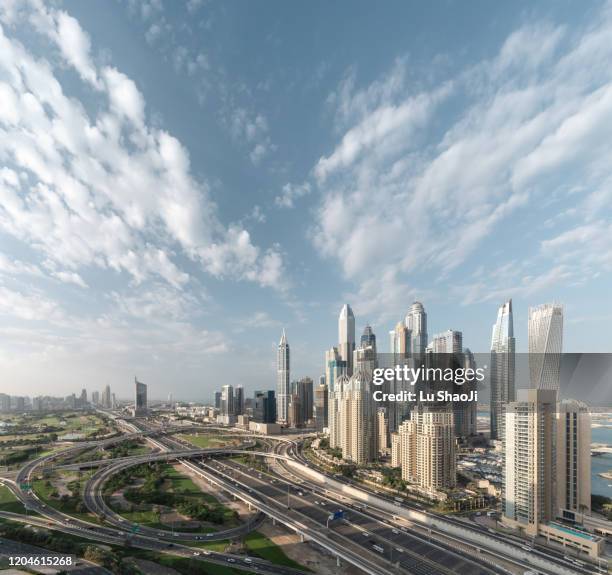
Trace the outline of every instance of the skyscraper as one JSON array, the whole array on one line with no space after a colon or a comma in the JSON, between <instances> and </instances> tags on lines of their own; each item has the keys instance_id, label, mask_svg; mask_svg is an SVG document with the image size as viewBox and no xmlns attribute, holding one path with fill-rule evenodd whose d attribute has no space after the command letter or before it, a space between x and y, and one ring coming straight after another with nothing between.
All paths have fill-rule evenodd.
<instances>
[{"instance_id":1,"label":"skyscraper","mask_svg":"<svg viewBox=\"0 0 612 575\"><path fill-rule=\"evenodd\" d=\"M495 440L501 440L503 436L504 415L505 405L516 400L515 385L515 341L513 327L513 321L512 300L510 299L499 307L496 321L492 329L490 371L491 399L490 414L490 439Z\"/></svg>"},{"instance_id":2,"label":"skyscraper","mask_svg":"<svg viewBox=\"0 0 612 575\"><path fill-rule=\"evenodd\" d=\"M343 458L358 465L367 463L377 458L378 444L377 410L372 395L371 373L361 368L353 374L347 384L343 386L339 407L340 433L340 444Z\"/></svg>"},{"instance_id":3,"label":"skyscraper","mask_svg":"<svg viewBox=\"0 0 612 575\"><path fill-rule=\"evenodd\" d=\"M214 406L216 409L220 409L221 403L221 393L220 391L216 391L214 394Z\"/></svg>"},{"instance_id":4,"label":"skyscraper","mask_svg":"<svg viewBox=\"0 0 612 575\"><path fill-rule=\"evenodd\" d=\"M371 372L378 366L378 361L376 345L376 338L370 326L366 326L362 335L359 347L353 352L353 364L354 370L365 369Z\"/></svg>"},{"instance_id":5,"label":"skyscraper","mask_svg":"<svg viewBox=\"0 0 612 575\"><path fill-rule=\"evenodd\" d=\"M338 349L342 360L346 362L348 376L352 375L353 371L353 353L355 349L355 318L350 305L344 303L339 316L338 325L339 345Z\"/></svg>"},{"instance_id":6,"label":"skyscraper","mask_svg":"<svg viewBox=\"0 0 612 575\"><path fill-rule=\"evenodd\" d=\"M318 432L322 432L324 428L328 428L328 388L323 377L323 381L314 391L314 406L313 413L315 421L315 427Z\"/></svg>"},{"instance_id":7,"label":"skyscraper","mask_svg":"<svg viewBox=\"0 0 612 575\"><path fill-rule=\"evenodd\" d=\"M590 514L591 506L591 416L588 406L581 402L572 399L562 401L557 405L556 446L556 474L558 515L564 520L574 522L581 522L583 514Z\"/></svg>"},{"instance_id":8,"label":"skyscraper","mask_svg":"<svg viewBox=\"0 0 612 575\"><path fill-rule=\"evenodd\" d=\"M403 363L410 353L411 345L411 331L405 326L404 322L397 322L391 341L393 346L391 351L394 355L394 359L395 363Z\"/></svg>"},{"instance_id":9,"label":"skyscraper","mask_svg":"<svg viewBox=\"0 0 612 575\"><path fill-rule=\"evenodd\" d=\"M503 522L512 527L519 527L532 536L538 534L538 526L553 519L556 512L554 487L556 475L555 466L556 461L554 452L556 419L556 390L548 389L525 389L518 392L518 400L507 405L505 414L503 478L502 487L502 504Z\"/></svg>"},{"instance_id":10,"label":"skyscraper","mask_svg":"<svg viewBox=\"0 0 612 575\"><path fill-rule=\"evenodd\" d=\"M242 385L238 385L234 390L234 394L233 403L234 406L233 411L234 415L242 415L244 412L244 391Z\"/></svg>"},{"instance_id":11,"label":"skyscraper","mask_svg":"<svg viewBox=\"0 0 612 575\"><path fill-rule=\"evenodd\" d=\"M332 448L342 447L342 424L341 420L342 402L346 388L348 387L350 380L346 373L343 373L335 379L333 388L328 389L328 415L329 437L329 446Z\"/></svg>"},{"instance_id":12,"label":"skyscraper","mask_svg":"<svg viewBox=\"0 0 612 575\"><path fill-rule=\"evenodd\" d=\"M421 302L415 301L411 306L405 317L405 326L411 331L411 338L410 353L417 356L425 353L428 341L427 322L427 315Z\"/></svg>"},{"instance_id":13,"label":"skyscraper","mask_svg":"<svg viewBox=\"0 0 612 575\"><path fill-rule=\"evenodd\" d=\"M282 334L277 350L277 387L276 391L277 411L277 422L283 424L288 424L288 406L290 390L290 350L284 328Z\"/></svg>"},{"instance_id":14,"label":"skyscraper","mask_svg":"<svg viewBox=\"0 0 612 575\"><path fill-rule=\"evenodd\" d=\"M261 423L276 423L276 402L275 393L272 389L268 391L256 391L254 396L253 421Z\"/></svg>"},{"instance_id":15,"label":"skyscraper","mask_svg":"<svg viewBox=\"0 0 612 575\"><path fill-rule=\"evenodd\" d=\"M454 422L455 436L465 438L477 434L477 401L453 401L452 403ZM467 347L460 358L463 362L462 367L467 370L475 370L477 366L475 361L474 354ZM469 393L477 390L477 385L475 381L466 382L461 385L454 384L453 393Z\"/></svg>"},{"instance_id":16,"label":"skyscraper","mask_svg":"<svg viewBox=\"0 0 612 575\"><path fill-rule=\"evenodd\" d=\"M335 383L339 376L343 374L347 374L347 362L342 359L336 347L333 347L325 352L325 379L330 393L335 389Z\"/></svg>"},{"instance_id":17,"label":"skyscraper","mask_svg":"<svg viewBox=\"0 0 612 575\"><path fill-rule=\"evenodd\" d=\"M297 393L293 393L289 396L288 413L288 421L290 427L295 428L303 427L304 423L303 414L303 410L301 401L300 397Z\"/></svg>"},{"instance_id":18,"label":"skyscraper","mask_svg":"<svg viewBox=\"0 0 612 575\"><path fill-rule=\"evenodd\" d=\"M374 352L376 352L376 337L371 327L368 323L364 329L363 333L360 340L360 345L363 347L370 347L374 349Z\"/></svg>"},{"instance_id":19,"label":"skyscraper","mask_svg":"<svg viewBox=\"0 0 612 575\"><path fill-rule=\"evenodd\" d=\"M434 335L432 343L432 352L440 354L449 354L458 355L462 353L463 348L462 331L450 330Z\"/></svg>"},{"instance_id":20,"label":"skyscraper","mask_svg":"<svg viewBox=\"0 0 612 575\"><path fill-rule=\"evenodd\" d=\"M413 410L410 419L404 421L398 428L398 451L396 463L400 464L402 468L402 479L416 484L429 491L438 491L454 487L456 483L456 458L453 413L451 409L431 409L427 407Z\"/></svg>"},{"instance_id":21,"label":"skyscraper","mask_svg":"<svg viewBox=\"0 0 612 575\"><path fill-rule=\"evenodd\" d=\"M111 393L111 389L109 385L106 385L103 391L102 396L102 407L108 409L112 408Z\"/></svg>"},{"instance_id":22,"label":"skyscraper","mask_svg":"<svg viewBox=\"0 0 612 575\"><path fill-rule=\"evenodd\" d=\"M529 363L531 387L539 389L551 389L558 390L560 382L560 370L563 330L563 309L561 305L555 304L545 304L535 307L529 308L528 331Z\"/></svg>"},{"instance_id":23,"label":"skyscraper","mask_svg":"<svg viewBox=\"0 0 612 575\"><path fill-rule=\"evenodd\" d=\"M135 386L135 395L134 416L139 417L146 416L148 412L147 393L147 388L146 384L138 381L136 376L134 380Z\"/></svg>"},{"instance_id":24,"label":"skyscraper","mask_svg":"<svg viewBox=\"0 0 612 575\"><path fill-rule=\"evenodd\" d=\"M221 394L220 407L220 413L224 416L231 415L235 415L234 408L235 405L234 400L234 390L232 385L227 384L222 386Z\"/></svg>"}]
</instances>

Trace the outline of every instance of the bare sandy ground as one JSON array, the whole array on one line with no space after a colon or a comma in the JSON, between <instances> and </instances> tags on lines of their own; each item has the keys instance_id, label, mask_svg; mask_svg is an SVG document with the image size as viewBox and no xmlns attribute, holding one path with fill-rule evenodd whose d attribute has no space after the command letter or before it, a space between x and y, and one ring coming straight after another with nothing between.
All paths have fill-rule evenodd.
<instances>
[{"instance_id":1,"label":"bare sandy ground","mask_svg":"<svg viewBox=\"0 0 612 575\"><path fill-rule=\"evenodd\" d=\"M355 567L343 563L339 568L336 564L336 558L312 542L301 543L299 536L295 535L279 525L274 526L271 521L267 520L258 529L258 530L283 549L284 553L293 560L313 570L318 575L362 575L361 571Z\"/></svg>"}]
</instances>

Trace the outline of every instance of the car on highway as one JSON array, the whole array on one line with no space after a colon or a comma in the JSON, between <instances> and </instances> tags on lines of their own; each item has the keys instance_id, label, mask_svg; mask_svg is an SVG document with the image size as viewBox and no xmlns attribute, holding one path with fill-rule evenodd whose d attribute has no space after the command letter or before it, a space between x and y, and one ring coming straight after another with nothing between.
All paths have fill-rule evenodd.
<instances>
[{"instance_id":1,"label":"car on highway","mask_svg":"<svg viewBox=\"0 0 612 575\"><path fill-rule=\"evenodd\" d=\"M236 561L236 560L230 557L229 559L228 557L226 561L230 563L235 563Z\"/></svg>"}]
</instances>

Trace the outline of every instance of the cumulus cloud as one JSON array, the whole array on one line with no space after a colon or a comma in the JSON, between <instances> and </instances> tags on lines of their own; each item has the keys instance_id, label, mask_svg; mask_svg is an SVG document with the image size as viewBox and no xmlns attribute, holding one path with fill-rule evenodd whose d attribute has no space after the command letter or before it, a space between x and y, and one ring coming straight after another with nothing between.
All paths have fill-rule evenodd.
<instances>
[{"instance_id":1,"label":"cumulus cloud","mask_svg":"<svg viewBox=\"0 0 612 575\"><path fill-rule=\"evenodd\" d=\"M147 124L145 99L133 79L112 66L97 67L91 57L91 42L77 20L63 12L33 1L19 15L2 8L0 22L15 24L19 18L49 39L60 55L54 60L52 50L42 58L34 55L0 25L0 94L3 104L0 110L0 229L29 245L55 265L54 276L62 281L87 286L79 270L91 266L128 274L136 284L152 277L162 278L177 289L191 279L179 262L181 256L198 263L213 275L252 281L264 286L276 285L282 264L278 251L256 247L245 230L225 227L219 220L206 182L192 175L188 150L172 134ZM87 106L66 91L55 73L59 62L72 67L93 91L95 106ZM236 126L254 146L265 141L266 121L256 116L252 124L246 119ZM158 12L162 7L151 1L141 10Z\"/></svg>"},{"instance_id":2,"label":"cumulus cloud","mask_svg":"<svg viewBox=\"0 0 612 575\"><path fill-rule=\"evenodd\" d=\"M307 181L301 184L297 184L286 183L283 187L280 195L276 196L275 201L276 206L283 208L293 208L296 200L311 193L311 185Z\"/></svg>"}]
</instances>

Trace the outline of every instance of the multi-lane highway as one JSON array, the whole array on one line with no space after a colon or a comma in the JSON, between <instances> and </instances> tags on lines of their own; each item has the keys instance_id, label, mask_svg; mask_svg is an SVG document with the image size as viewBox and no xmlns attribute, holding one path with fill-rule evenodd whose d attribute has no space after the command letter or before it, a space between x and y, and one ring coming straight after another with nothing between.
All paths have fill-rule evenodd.
<instances>
[{"instance_id":1,"label":"multi-lane highway","mask_svg":"<svg viewBox=\"0 0 612 575\"><path fill-rule=\"evenodd\" d=\"M461 520L429 513L360 485L353 485L344 478L326 476L316 472L301 453L301 442L283 437L258 438L258 446L243 433L241 445L217 449L199 449L171 434L186 428L178 426L165 428L149 424L124 423L125 435L96 442L86 442L26 464L18 473L15 482L4 480L18 498L30 509L40 514L48 527L105 543L124 544L224 564L231 563L233 567L273 574L294 575L297 571L254 558L196 549L192 546L217 539L238 538L259 525L265 516L283 524L306 540L312 541L337 557L339 561L349 563L372 575L403 573L414 575L494 575L532 571L554 575L593 575L595 568L569 566L562 556L551 550L525 549L522 541L517 542ZM160 460L175 460L219 489L245 502L254 512L248 522L234 529L212 534L173 532L133 525L110 509L103 497L103 486L112 475L133 466ZM47 465L99 467L85 487L84 502L89 509L99 517L101 524L74 518L48 506L24 487ZM154 448L154 452L143 455L75 464L70 459L90 448L110 445L134 437L144 437ZM249 453L268 463L268 468L253 468L231 456Z\"/></svg>"}]
</instances>

